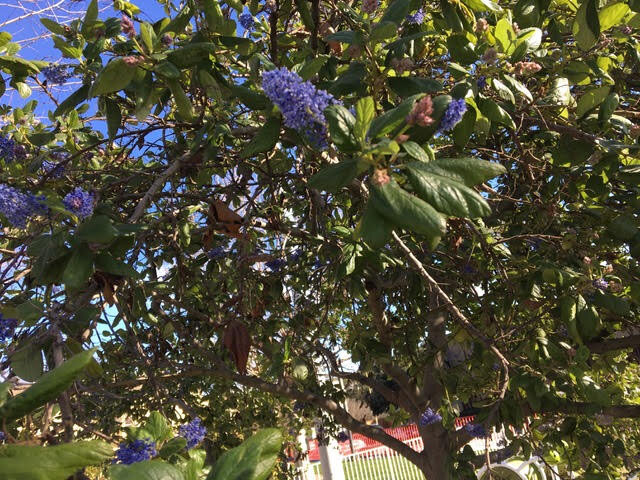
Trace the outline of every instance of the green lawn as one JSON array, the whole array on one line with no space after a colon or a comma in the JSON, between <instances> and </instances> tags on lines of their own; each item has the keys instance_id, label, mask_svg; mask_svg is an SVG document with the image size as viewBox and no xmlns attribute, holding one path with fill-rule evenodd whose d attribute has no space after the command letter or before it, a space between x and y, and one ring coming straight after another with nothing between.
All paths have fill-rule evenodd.
<instances>
[{"instance_id":1,"label":"green lawn","mask_svg":"<svg viewBox=\"0 0 640 480\"><path fill-rule=\"evenodd\" d=\"M357 457L343 462L343 466L345 475L345 480L424 480L424 478L416 467L403 457L397 456L392 457L376 458ZM319 479L320 467L319 462L312 467L313 471L317 473Z\"/></svg>"}]
</instances>

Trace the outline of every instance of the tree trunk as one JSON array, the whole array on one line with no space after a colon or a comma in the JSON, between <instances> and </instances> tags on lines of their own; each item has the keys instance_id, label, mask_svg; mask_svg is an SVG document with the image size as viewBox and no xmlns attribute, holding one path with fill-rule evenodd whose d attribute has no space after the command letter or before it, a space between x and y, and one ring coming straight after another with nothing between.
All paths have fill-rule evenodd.
<instances>
[{"instance_id":1,"label":"tree trunk","mask_svg":"<svg viewBox=\"0 0 640 480\"><path fill-rule=\"evenodd\" d=\"M450 476L448 466L448 462L449 452L447 446L447 433L442 429L439 435L435 432L430 438L428 443L425 442L424 449L421 456L422 460L421 470L427 480L450 480Z\"/></svg>"}]
</instances>

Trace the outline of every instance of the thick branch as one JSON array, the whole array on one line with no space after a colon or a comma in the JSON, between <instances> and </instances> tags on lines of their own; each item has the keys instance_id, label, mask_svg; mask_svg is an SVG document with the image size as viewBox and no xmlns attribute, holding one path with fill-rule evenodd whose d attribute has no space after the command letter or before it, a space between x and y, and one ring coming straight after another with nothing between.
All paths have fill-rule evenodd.
<instances>
[{"instance_id":1,"label":"thick branch","mask_svg":"<svg viewBox=\"0 0 640 480\"><path fill-rule=\"evenodd\" d=\"M602 354L607 352L640 346L640 335L625 336L627 337L607 339L597 342L592 342L587 344L587 347L594 353Z\"/></svg>"}]
</instances>

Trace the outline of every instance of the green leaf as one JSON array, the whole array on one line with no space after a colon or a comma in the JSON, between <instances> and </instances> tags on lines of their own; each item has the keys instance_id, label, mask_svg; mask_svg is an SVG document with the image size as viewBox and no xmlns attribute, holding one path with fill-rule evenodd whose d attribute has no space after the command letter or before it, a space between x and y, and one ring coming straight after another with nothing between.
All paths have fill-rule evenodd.
<instances>
[{"instance_id":1,"label":"green leaf","mask_svg":"<svg viewBox=\"0 0 640 480\"><path fill-rule=\"evenodd\" d=\"M506 18L502 18L497 22L493 33L502 51L506 54L512 54L516 47L516 35L513 29L511 21Z\"/></svg>"},{"instance_id":2,"label":"green leaf","mask_svg":"<svg viewBox=\"0 0 640 480\"><path fill-rule=\"evenodd\" d=\"M609 120L617 108L620 102L620 99L617 93L611 91L607 96L601 105L599 111L598 118L600 122L605 122Z\"/></svg>"},{"instance_id":3,"label":"green leaf","mask_svg":"<svg viewBox=\"0 0 640 480\"><path fill-rule=\"evenodd\" d=\"M618 3L613 3L606 6L598 13L598 18L601 32L603 32L614 26L619 25L622 21L630 12L629 6L623 2L616 2Z\"/></svg>"},{"instance_id":4,"label":"green leaf","mask_svg":"<svg viewBox=\"0 0 640 480\"><path fill-rule=\"evenodd\" d=\"M511 90L497 78L493 78L491 81L493 87L501 98L515 105L515 98Z\"/></svg>"},{"instance_id":5,"label":"green leaf","mask_svg":"<svg viewBox=\"0 0 640 480\"><path fill-rule=\"evenodd\" d=\"M255 110L260 110L268 108L270 104L268 97L261 93L256 92L246 87L240 86L232 86L231 89L234 95L240 99L244 104L251 108Z\"/></svg>"},{"instance_id":6,"label":"green leaf","mask_svg":"<svg viewBox=\"0 0 640 480\"><path fill-rule=\"evenodd\" d=\"M34 133L27 136L29 142L36 146L44 146L51 142L51 141L55 139L55 134L48 132L41 132L39 133Z\"/></svg>"},{"instance_id":7,"label":"green leaf","mask_svg":"<svg viewBox=\"0 0 640 480\"><path fill-rule=\"evenodd\" d=\"M398 26L395 22L389 21L381 22L375 25L372 30L370 36L370 40L376 42L396 36L398 33Z\"/></svg>"},{"instance_id":8,"label":"green leaf","mask_svg":"<svg viewBox=\"0 0 640 480\"><path fill-rule=\"evenodd\" d=\"M295 0L295 3L303 23L309 32L314 32L314 23L312 15L309 7L308 0Z\"/></svg>"},{"instance_id":9,"label":"green leaf","mask_svg":"<svg viewBox=\"0 0 640 480\"><path fill-rule=\"evenodd\" d=\"M396 107L386 112L373 120L369 129L368 136L373 139L374 138L383 136L391 132L404 123L407 116L412 110L416 100L422 97L424 95L421 94L417 95L413 95L405 100Z\"/></svg>"},{"instance_id":10,"label":"green leaf","mask_svg":"<svg viewBox=\"0 0 640 480\"><path fill-rule=\"evenodd\" d=\"M367 71L363 63L359 62L352 62L346 72L340 75L333 83L329 89L329 92L337 96L350 94L353 93L365 91L364 79L366 75Z\"/></svg>"},{"instance_id":11,"label":"green leaf","mask_svg":"<svg viewBox=\"0 0 640 480\"><path fill-rule=\"evenodd\" d=\"M538 49L541 43L542 39L542 30L536 27L531 27L529 28L521 29L518 34L516 40L516 49L518 49L521 44L527 45L524 49L524 53L532 52Z\"/></svg>"},{"instance_id":12,"label":"green leaf","mask_svg":"<svg viewBox=\"0 0 640 480\"><path fill-rule=\"evenodd\" d=\"M57 35L64 35L65 31L63 26L52 20L48 18L40 18L40 22L51 32Z\"/></svg>"},{"instance_id":13,"label":"green leaf","mask_svg":"<svg viewBox=\"0 0 640 480\"><path fill-rule=\"evenodd\" d=\"M629 302L624 299L611 294L607 294L597 291L599 292L595 292L593 299L593 303L598 306L606 309L617 315L624 316L629 315L630 311L630 306Z\"/></svg>"},{"instance_id":14,"label":"green leaf","mask_svg":"<svg viewBox=\"0 0 640 480\"><path fill-rule=\"evenodd\" d=\"M65 58L79 59L82 55L82 49L78 47L73 46L62 37L54 36L53 40L55 48L59 49L62 53Z\"/></svg>"},{"instance_id":15,"label":"green leaf","mask_svg":"<svg viewBox=\"0 0 640 480\"><path fill-rule=\"evenodd\" d=\"M105 106L106 112L107 127L109 138L113 139L117 133L122 121L122 116L120 108L117 102L109 98L105 98Z\"/></svg>"},{"instance_id":16,"label":"green leaf","mask_svg":"<svg viewBox=\"0 0 640 480\"><path fill-rule=\"evenodd\" d=\"M75 289L84 286L89 278L93 271L93 254L84 243L73 250L73 252L67 264L62 277L62 281L67 287Z\"/></svg>"},{"instance_id":17,"label":"green leaf","mask_svg":"<svg viewBox=\"0 0 640 480\"><path fill-rule=\"evenodd\" d=\"M422 162L426 163L430 161L430 158L421 146L415 142L411 141L406 141L401 144L401 147L412 157Z\"/></svg>"},{"instance_id":18,"label":"green leaf","mask_svg":"<svg viewBox=\"0 0 640 480\"><path fill-rule=\"evenodd\" d=\"M84 101L87 100L90 88L90 85L87 84L82 86L67 98L61 103L57 107L53 114L55 117L62 116L66 114L75 109L75 107Z\"/></svg>"},{"instance_id":19,"label":"green leaf","mask_svg":"<svg viewBox=\"0 0 640 480\"><path fill-rule=\"evenodd\" d=\"M127 65L122 58L116 58L108 63L103 70L99 73L90 90L89 97L93 97L122 90L128 86L135 76L136 66Z\"/></svg>"},{"instance_id":20,"label":"green leaf","mask_svg":"<svg viewBox=\"0 0 640 480\"><path fill-rule=\"evenodd\" d=\"M116 259L109 253L103 252L96 255L95 260L95 267L97 271L108 273L115 275L127 277L138 277L138 272L125 262Z\"/></svg>"},{"instance_id":21,"label":"green leaf","mask_svg":"<svg viewBox=\"0 0 640 480\"><path fill-rule=\"evenodd\" d=\"M600 86L588 90L582 95L578 101L576 109L576 116L580 119L601 104L605 99L612 88L608 86Z\"/></svg>"},{"instance_id":22,"label":"green leaf","mask_svg":"<svg viewBox=\"0 0 640 480\"><path fill-rule=\"evenodd\" d=\"M511 76L503 74L502 78L507 86L513 91L516 91L521 94L524 98L530 102L533 102L533 98L530 92L526 86Z\"/></svg>"},{"instance_id":23,"label":"green leaf","mask_svg":"<svg viewBox=\"0 0 640 480\"><path fill-rule=\"evenodd\" d=\"M602 327L602 323L596 309L592 306L588 306L578 312L576 319L577 323L577 328L581 338L586 341L591 340L598 335Z\"/></svg>"},{"instance_id":24,"label":"green leaf","mask_svg":"<svg viewBox=\"0 0 640 480\"><path fill-rule=\"evenodd\" d=\"M487 98L479 98L477 101L480 111L490 120L494 122L503 124L514 131L516 126L509 113L492 100Z\"/></svg>"},{"instance_id":25,"label":"green leaf","mask_svg":"<svg viewBox=\"0 0 640 480\"><path fill-rule=\"evenodd\" d=\"M357 175L366 169L365 165L357 159L348 159L340 162L336 164L332 164L317 173L310 178L308 184L310 188L326 191L334 193L350 183Z\"/></svg>"},{"instance_id":26,"label":"green leaf","mask_svg":"<svg viewBox=\"0 0 640 480\"><path fill-rule=\"evenodd\" d=\"M167 60L180 69L189 68L209 59L210 54L215 54L218 48L214 43L198 42L183 46L171 51L167 56Z\"/></svg>"},{"instance_id":27,"label":"green leaf","mask_svg":"<svg viewBox=\"0 0 640 480\"><path fill-rule=\"evenodd\" d=\"M162 76L168 79L176 79L180 78L181 73L179 69L175 65L169 61L163 61L153 66L153 71Z\"/></svg>"},{"instance_id":28,"label":"green leaf","mask_svg":"<svg viewBox=\"0 0 640 480\"><path fill-rule=\"evenodd\" d=\"M147 460L140 462L134 463L130 465L120 465L118 464L109 466L109 478L112 480L184 480L184 474L175 466L160 460Z\"/></svg>"},{"instance_id":29,"label":"green leaf","mask_svg":"<svg viewBox=\"0 0 640 480\"><path fill-rule=\"evenodd\" d=\"M584 0L576 13L572 28L574 36L579 47L583 50L588 50L596 44L600 34L600 27L597 9L598 5L598 0Z\"/></svg>"},{"instance_id":30,"label":"green leaf","mask_svg":"<svg viewBox=\"0 0 640 480\"><path fill-rule=\"evenodd\" d=\"M362 144L365 142L367 132L371 123L375 117L375 103L372 97L365 97L358 100L355 106L356 112L356 121L353 132L357 140Z\"/></svg>"},{"instance_id":31,"label":"green leaf","mask_svg":"<svg viewBox=\"0 0 640 480\"><path fill-rule=\"evenodd\" d=\"M631 215L619 215L612 220L609 224L607 230L613 237L623 241L629 241L634 237L638 230L635 218Z\"/></svg>"},{"instance_id":32,"label":"green leaf","mask_svg":"<svg viewBox=\"0 0 640 480\"><path fill-rule=\"evenodd\" d=\"M407 165L407 172L409 180L417 194L441 213L462 218L473 218L482 217L490 214L491 210L488 204L479 194L469 187L446 176L441 176L421 167L426 165L421 162L414 162Z\"/></svg>"},{"instance_id":33,"label":"green leaf","mask_svg":"<svg viewBox=\"0 0 640 480\"><path fill-rule=\"evenodd\" d=\"M322 67L326 64L328 59L329 59L329 55L320 55L316 57L306 61L297 72L303 80L308 80L318 73Z\"/></svg>"},{"instance_id":34,"label":"green leaf","mask_svg":"<svg viewBox=\"0 0 640 480\"><path fill-rule=\"evenodd\" d=\"M113 455L113 448L109 445L102 441L92 440L43 447L11 444L13 445L0 446L0 479L5 480L65 480L83 468L90 466L98 466L110 459Z\"/></svg>"},{"instance_id":35,"label":"green leaf","mask_svg":"<svg viewBox=\"0 0 640 480\"><path fill-rule=\"evenodd\" d=\"M459 150L463 150L468 142L471 135L473 134L475 126L477 114L475 109L468 109L464 114L460 122L456 124L453 130L453 135L454 143Z\"/></svg>"},{"instance_id":36,"label":"green leaf","mask_svg":"<svg viewBox=\"0 0 640 480\"><path fill-rule=\"evenodd\" d=\"M263 429L237 447L224 453L218 460L206 480L266 480L271 474L282 446L283 437L279 429Z\"/></svg>"},{"instance_id":37,"label":"green leaf","mask_svg":"<svg viewBox=\"0 0 640 480\"><path fill-rule=\"evenodd\" d=\"M16 419L28 414L37 408L52 400L56 399L63 391L70 387L76 377L80 375L87 365L91 362L96 349L92 349L75 355L61 365L46 373L33 385L23 392L9 399L0 409L0 421L10 422Z\"/></svg>"},{"instance_id":38,"label":"green leaf","mask_svg":"<svg viewBox=\"0 0 640 480\"><path fill-rule=\"evenodd\" d=\"M243 158L248 158L259 153L271 151L275 147L280 135L281 121L279 117L271 117L260 129L242 151L240 156Z\"/></svg>"},{"instance_id":39,"label":"green leaf","mask_svg":"<svg viewBox=\"0 0 640 480\"><path fill-rule=\"evenodd\" d=\"M391 178L388 183L382 185L370 183L371 191L370 201L375 210L390 223L414 232L425 235L428 239L431 247L435 248L446 229L445 219L430 205L419 198L408 193Z\"/></svg>"},{"instance_id":40,"label":"green leaf","mask_svg":"<svg viewBox=\"0 0 640 480\"><path fill-rule=\"evenodd\" d=\"M344 152L355 152L359 150L360 146L358 140L355 135L354 130L356 121L352 114L346 108L341 105L333 105L324 110L328 125L331 139L339 149Z\"/></svg>"},{"instance_id":41,"label":"green leaf","mask_svg":"<svg viewBox=\"0 0 640 480\"><path fill-rule=\"evenodd\" d=\"M188 121L193 120L194 114L193 106L190 99L186 94L180 82L176 80L168 80L167 83L172 93L178 114L183 120Z\"/></svg>"},{"instance_id":42,"label":"green leaf","mask_svg":"<svg viewBox=\"0 0 640 480\"><path fill-rule=\"evenodd\" d=\"M10 364L17 376L26 381L33 382L42 376L44 370L44 366L41 348L30 341L24 345L20 344L17 350L10 356Z\"/></svg>"},{"instance_id":43,"label":"green leaf","mask_svg":"<svg viewBox=\"0 0 640 480\"><path fill-rule=\"evenodd\" d=\"M28 84L24 82L14 82L13 84L16 89L21 97L23 98L27 98L31 95L32 91Z\"/></svg>"},{"instance_id":44,"label":"green leaf","mask_svg":"<svg viewBox=\"0 0 640 480\"><path fill-rule=\"evenodd\" d=\"M500 164L475 158L438 158L425 164L421 164L419 168L426 172L441 176L446 177L471 187L487 181L499 175L506 173L506 169Z\"/></svg>"},{"instance_id":45,"label":"green leaf","mask_svg":"<svg viewBox=\"0 0 640 480\"><path fill-rule=\"evenodd\" d=\"M410 4L410 0L394 0L389 6L380 20L380 23L386 22L388 21L393 22L399 25L405 18L409 12Z\"/></svg>"},{"instance_id":46,"label":"green leaf","mask_svg":"<svg viewBox=\"0 0 640 480\"><path fill-rule=\"evenodd\" d=\"M497 12L502 12L502 7L490 0L463 0L462 3L463 3L473 10L477 12L484 12L488 11Z\"/></svg>"},{"instance_id":47,"label":"green leaf","mask_svg":"<svg viewBox=\"0 0 640 480\"><path fill-rule=\"evenodd\" d=\"M140 26L140 35L143 42L146 48L148 53L153 53L154 45L156 40L156 36L152 26L147 22L143 22Z\"/></svg>"},{"instance_id":48,"label":"green leaf","mask_svg":"<svg viewBox=\"0 0 640 480\"><path fill-rule=\"evenodd\" d=\"M83 29L85 25L89 25L97 20L99 12L97 0L91 0L91 1L87 8L83 21Z\"/></svg>"},{"instance_id":49,"label":"green leaf","mask_svg":"<svg viewBox=\"0 0 640 480\"><path fill-rule=\"evenodd\" d=\"M94 243L108 244L114 240L119 233L107 215L96 215L84 221L78 228L76 232L76 238L87 242Z\"/></svg>"},{"instance_id":50,"label":"green leaf","mask_svg":"<svg viewBox=\"0 0 640 480\"><path fill-rule=\"evenodd\" d=\"M187 444L187 440L183 437L175 437L163 445L159 452L160 457L164 459L169 459L172 455L180 452L185 449Z\"/></svg>"},{"instance_id":51,"label":"green leaf","mask_svg":"<svg viewBox=\"0 0 640 480\"><path fill-rule=\"evenodd\" d=\"M182 33L189 24L194 12L192 10L190 4L187 4L166 26L160 33L173 32L177 34Z\"/></svg>"},{"instance_id":52,"label":"green leaf","mask_svg":"<svg viewBox=\"0 0 640 480\"><path fill-rule=\"evenodd\" d=\"M471 64L478 60L478 58L475 52L475 47L464 34L456 34L448 37L446 41L449 52L453 60L462 64Z\"/></svg>"},{"instance_id":53,"label":"green leaf","mask_svg":"<svg viewBox=\"0 0 640 480\"><path fill-rule=\"evenodd\" d=\"M219 31L219 30L223 24L224 17L218 1L216 0L203 0L201 4L205 14L205 18L210 31L214 33Z\"/></svg>"},{"instance_id":54,"label":"green leaf","mask_svg":"<svg viewBox=\"0 0 640 480\"><path fill-rule=\"evenodd\" d=\"M168 439L171 435L171 428L168 424L164 416L159 411L152 411L146 421L143 430L150 435L151 439L159 443L161 443Z\"/></svg>"},{"instance_id":55,"label":"green leaf","mask_svg":"<svg viewBox=\"0 0 640 480\"><path fill-rule=\"evenodd\" d=\"M365 210L363 216L358 225L355 232L357 237L364 241L372 248L381 248L388 243L391 237L392 229L392 224L379 214L369 202Z\"/></svg>"},{"instance_id":56,"label":"green leaf","mask_svg":"<svg viewBox=\"0 0 640 480\"><path fill-rule=\"evenodd\" d=\"M388 82L389 86L394 93L401 97L406 97L417 94L424 93L434 93L440 91L443 87L441 83L436 80L428 78L412 77L389 77Z\"/></svg>"}]
</instances>

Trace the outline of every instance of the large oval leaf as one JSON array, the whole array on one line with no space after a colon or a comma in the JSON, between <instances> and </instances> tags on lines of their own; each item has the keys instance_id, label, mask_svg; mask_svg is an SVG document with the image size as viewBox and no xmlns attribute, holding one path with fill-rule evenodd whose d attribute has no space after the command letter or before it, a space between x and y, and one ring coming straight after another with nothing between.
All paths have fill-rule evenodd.
<instances>
[{"instance_id":1,"label":"large oval leaf","mask_svg":"<svg viewBox=\"0 0 640 480\"><path fill-rule=\"evenodd\" d=\"M126 64L123 58L118 58L109 62L106 66L98 75L91 88L89 97L93 97L121 90L128 86L134 77L137 66Z\"/></svg>"},{"instance_id":2,"label":"large oval leaf","mask_svg":"<svg viewBox=\"0 0 640 480\"><path fill-rule=\"evenodd\" d=\"M277 429L263 429L237 447L224 453L218 460L206 480L265 480L270 476L282 446L282 433Z\"/></svg>"},{"instance_id":3,"label":"large oval leaf","mask_svg":"<svg viewBox=\"0 0 640 480\"><path fill-rule=\"evenodd\" d=\"M168 463L158 460L147 460L129 465L112 465L109 470L110 480L184 480L184 475L178 468Z\"/></svg>"}]
</instances>

